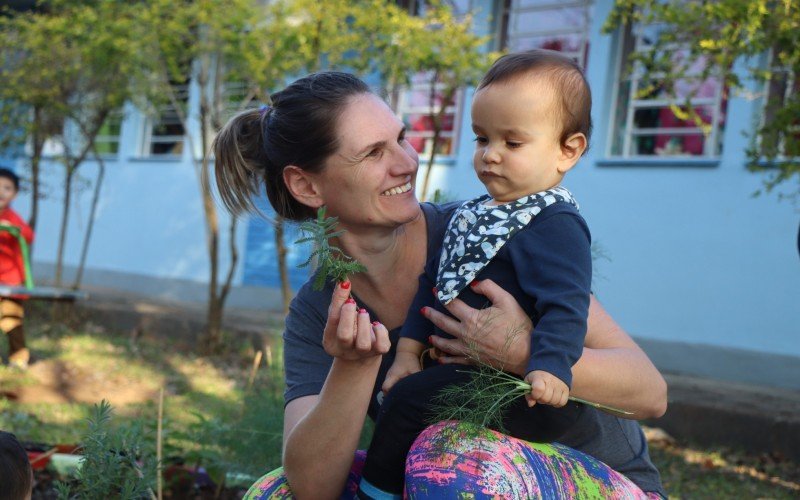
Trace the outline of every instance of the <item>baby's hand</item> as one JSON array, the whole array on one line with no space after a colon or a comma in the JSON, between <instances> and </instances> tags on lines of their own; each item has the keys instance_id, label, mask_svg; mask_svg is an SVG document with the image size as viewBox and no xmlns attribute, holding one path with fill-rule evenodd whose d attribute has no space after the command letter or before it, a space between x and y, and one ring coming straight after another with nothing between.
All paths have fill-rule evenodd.
<instances>
[{"instance_id":1,"label":"baby's hand","mask_svg":"<svg viewBox=\"0 0 800 500\"><path fill-rule=\"evenodd\" d=\"M386 376L381 389L384 394L387 394L392 387L400 380L405 377L414 373L421 371L421 367L419 359L415 354L404 352L397 352L395 359Z\"/></svg>"},{"instance_id":2,"label":"baby's hand","mask_svg":"<svg viewBox=\"0 0 800 500\"><path fill-rule=\"evenodd\" d=\"M569 392L569 387L559 378L545 371L539 370L528 372L524 380L532 386L531 393L525 395L530 408L537 403L547 404L555 407L563 407L568 402Z\"/></svg>"}]
</instances>

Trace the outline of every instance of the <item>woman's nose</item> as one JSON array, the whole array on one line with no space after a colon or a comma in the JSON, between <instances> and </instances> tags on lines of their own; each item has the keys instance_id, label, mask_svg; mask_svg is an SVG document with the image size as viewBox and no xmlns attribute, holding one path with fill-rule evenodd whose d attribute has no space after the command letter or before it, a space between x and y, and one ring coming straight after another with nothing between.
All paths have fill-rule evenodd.
<instances>
[{"instance_id":1,"label":"woman's nose","mask_svg":"<svg viewBox=\"0 0 800 500\"><path fill-rule=\"evenodd\" d=\"M417 152L409 143L405 142L405 144L399 142L395 160L392 164L393 165L392 170L394 174L401 175L415 173L419 165L419 160Z\"/></svg>"}]
</instances>

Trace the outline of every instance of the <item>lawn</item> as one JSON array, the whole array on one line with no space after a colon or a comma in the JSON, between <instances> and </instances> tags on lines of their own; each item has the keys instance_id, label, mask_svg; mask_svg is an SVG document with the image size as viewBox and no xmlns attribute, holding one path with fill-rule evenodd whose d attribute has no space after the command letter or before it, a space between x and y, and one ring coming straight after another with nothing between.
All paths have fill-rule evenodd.
<instances>
[{"instance_id":1,"label":"lawn","mask_svg":"<svg viewBox=\"0 0 800 500\"><path fill-rule=\"evenodd\" d=\"M145 452L154 453L160 389L164 388L163 425L164 456L174 463L180 458L190 465L201 464L217 479L226 472L254 477L279 465L283 406L280 345L261 357L257 370L253 368L257 353L250 343L229 336L227 352L215 357L198 357L191 339L148 335L135 337L87 322L71 329L33 318L27 323L29 346L37 359L26 373L0 366L0 428L15 433L22 441L50 443L79 443L87 431L87 419L100 399L107 399L115 409L111 424L121 429L137 428L145 440ZM746 454L732 450L694 446L669 439L656 431L648 430L652 454L670 496L678 498L797 498L800 494L800 466L781 457ZM276 323L272 328L277 339L280 327ZM4 343L0 351L6 357Z\"/></svg>"}]
</instances>

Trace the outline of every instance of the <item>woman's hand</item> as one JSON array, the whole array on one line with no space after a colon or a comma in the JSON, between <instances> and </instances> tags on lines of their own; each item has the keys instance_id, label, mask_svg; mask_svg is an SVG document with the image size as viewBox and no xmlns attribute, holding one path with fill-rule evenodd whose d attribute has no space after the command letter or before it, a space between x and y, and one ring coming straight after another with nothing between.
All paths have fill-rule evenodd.
<instances>
[{"instance_id":1,"label":"woman's hand","mask_svg":"<svg viewBox=\"0 0 800 500\"><path fill-rule=\"evenodd\" d=\"M438 327L457 338L447 339L433 335L430 342L444 355L440 358L440 363L472 363L476 356L495 367L524 376L530 352L530 335L533 323L511 294L507 292L491 280L472 281L472 290L487 297L491 303L490 307L476 310L457 298L445 306L455 319L430 308L425 308L423 314Z\"/></svg>"},{"instance_id":2,"label":"woman's hand","mask_svg":"<svg viewBox=\"0 0 800 500\"><path fill-rule=\"evenodd\" d=\"M328 313L328 317L323 336L323 346L328 355L347 361L357 361L366 360L387 353L391 347L386 327L378 322L371 323L368 313L363 309L358 309L354 300L349 295L351 283L346 280L335 287Z\"/></svg>"}]
</instances>

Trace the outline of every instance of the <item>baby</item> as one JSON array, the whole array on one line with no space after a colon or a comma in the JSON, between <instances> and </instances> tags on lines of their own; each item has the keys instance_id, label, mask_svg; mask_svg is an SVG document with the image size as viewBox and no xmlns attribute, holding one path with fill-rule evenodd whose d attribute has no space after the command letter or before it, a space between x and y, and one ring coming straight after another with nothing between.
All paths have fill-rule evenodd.
<instances>
[{"instance_id":1,"label":"baby","mask_svg":"<svg viewBox=\"0 0 800 500\"><path fill-rule=\"evenodd\" d=\"M445 312L444 305L457 297L473 307L483 307L485 299L471 291L469 284L489 278L513 295L531 318L536 330L531 332L530 355L524 378L533 388L526 398L507 410L503 418L504 427L515 437L542 442L555 440L571 426L582 408L577 403L568 403L572 366L582 354L590 296L591 270L590 234L571 193L559 184L586 150L591 130L591 93L582 71L573 60L553 51L535 50L503 56L494 63L476 90L472 105L472 119L476 145L473 165L488 194L462 204L451 217L440 251L433 249L398 344L396 355L382 388L386 396L378 417L375 434L367 456L360 495L367 498L402 493L404 457L417 435L429 424L431 400L444 386L466 383L474 372L464 366L444 365L422 370L420 359L431 334L443 335L418 311L429 306Z\"/></svg>"}]
</instances>

